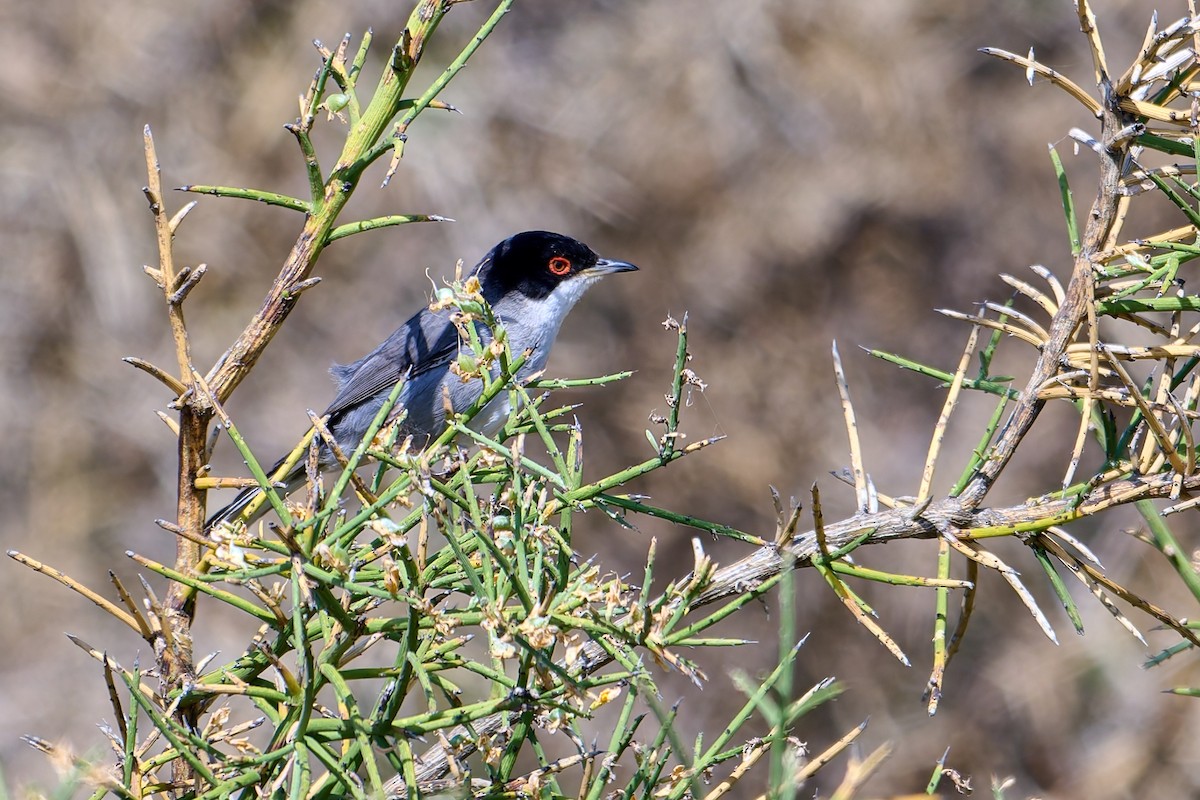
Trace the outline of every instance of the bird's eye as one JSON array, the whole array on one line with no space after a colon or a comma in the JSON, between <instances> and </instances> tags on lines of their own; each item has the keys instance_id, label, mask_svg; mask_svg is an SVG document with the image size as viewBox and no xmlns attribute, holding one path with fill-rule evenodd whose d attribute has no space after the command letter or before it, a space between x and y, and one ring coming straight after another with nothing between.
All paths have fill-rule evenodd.
<instances>
[{"instance_id":1,"label":"bird's eye","mask_svg":"<svg viewBox=\"0 0 1200 800\"><path fill-rule=\"evenodd\" d=\"M548 268L551 273L558 276L566 275L571 270L571 262L568 258L561 256L553 256L548 263Z\"/></svg>"}]
</instances>

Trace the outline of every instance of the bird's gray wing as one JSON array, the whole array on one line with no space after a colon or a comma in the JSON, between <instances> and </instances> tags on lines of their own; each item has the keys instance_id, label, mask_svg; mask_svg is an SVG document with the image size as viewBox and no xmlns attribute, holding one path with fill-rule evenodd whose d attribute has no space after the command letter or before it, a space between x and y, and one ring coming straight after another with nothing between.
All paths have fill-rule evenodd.
<instances>
[{"instance_id":1,"label":"bird's gray wing","mask_svg":"<svg viewBox=\"0 0 1200 800\"><path fill-rule=\"evenodd\" d=\"M376 349L356 362L333 366L331 372L339 384L338 394L324 413L333 417L386 390L390 389L407 373L410 378L449 363L459 351L459 337L457 329L449 320L450 310L435 312L423 309L394 332Z\"/></svg>"}]
</instances>

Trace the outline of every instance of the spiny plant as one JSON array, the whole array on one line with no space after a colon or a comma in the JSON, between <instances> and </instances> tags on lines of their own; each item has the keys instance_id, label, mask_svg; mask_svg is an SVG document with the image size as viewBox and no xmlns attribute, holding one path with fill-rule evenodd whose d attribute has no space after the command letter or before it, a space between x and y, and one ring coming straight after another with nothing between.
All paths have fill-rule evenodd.
<instances>
[{"instance_id":1,"label":"spiny plant","mask_svg":"<svg viewBox=\"0 0 1200 800\"><path fill-rule=\"evenodd\" d=\"M958 366L945 369L875 350L874 355L945 383L946 399L912 495L882 492L865 466L847 380L835 347L834 360L847 424L856 514L827 522L813 489L810 530L800 530L801 508L776 496L777 530L765 537L651 505L622 486L714 443L708 438L685 445L680 425L687 394L705 387L690 367L686 318L664 324L677 338L666 414L654 418L649 459L589 483L582 478L584 437L569 408L552 403L554 389L597 386L627 376L514 382L526 354L483 344L479 326L500 327L472 280L459 278L438 292L435 302L456 311L464 346L461 374L486 385L481 399L421 450L401 440L385 408L353 453L339 453L339 470L319 472L316 442L331 440L321 418L293 451L289 466L306 461L310 487L301 497L281 498L224 406L304 292L323 247L345 235L438 217L406 214L338 224L339 215L369 166L390 154L384 183L395 177L411 125L426 108L451 108L437 97L512 5L503 1L461 52L417 99L404 97L408 81L450 0L420 0L368 100L358 87L372 44L369 32L349 59L349 37L327 50L292 126L309 180L308 199L220 186L187 186L187 191L257 200L305 214L303 228L262 306L222 358L203 374L194 367L182 306L206 268L177 268L171 240L192 205L168 215L152 138L147 130L148 197L156 226L160 263L146 271L162 289L178 361L175 372L132 358L171 390L180 455L177 519L160 522L180 543L174 566L131 553L139 565L168 581L165 599L144 579L141 602L114 576L118 604L24 554L9 554L88 597L153 646L154 664L125 666L103 649L74 638L102 667L117 722L108 732L117 768L83 773L95 796L400 797L451 791L462 796L721 797L765 760L768 795L787 798L861 733L862 725L812 755L793 736L799 718L840 690L831 679L801 691L791 673L801 643L791 606L795 567L813 567L855 618L905 665L910 659L877 619L857 581L933 588L932 669L926 687L928 710L935 713L975 607L979 568L992 569L1017 593L1047 637L1056 633L1017 571L986 547L988 538L1023 541L1075 628L1083 627L1062 570L1079 580L1126 629L1144 640L1117 600L1143 611L1180 636L1152 664L1198 645L1193 626L1120 584L1067 525L1131 503L1147 521L1145 541L1162 553L1199 600L1200 577L1165 519L1193 507L1200 477L1193 426L1200 400L1199 298L1179 281L1200 251L1195 170L1200 112L1194 93L1200 25L1188 18L1160 30L1152 18L1142 49L1120 77L1112 77L1089 3L1076 4L1092 56L1098 97L1030 56L985 49L1064 90L1100 123L1098 133L1071 132L1099 159L1101 184L1082 225L1064 168L1052 149L1074 260L1065 286L1048 268L1034 268L1043 285L1004 275L1017 296L971 315L947 312L971 325ZM707 680L691 650L745 644L713 633L713 626L776 590L781 604L778 665L763 678L734 675L748 700L717 736L683 741L673 708L662 708L655 676L664 668ZM696 540L693 570L657 590L654 542L639 581L614 575L571 548L575 519L591 509L626 525L645 514L755 547L737 563L718 568ZM1059 484L1019 506L986 506L985 500L1050 401L1072 403L1080 423ZM996 397L996 410L945 496L933 492L946 427L966 390ZM237 659L193 658L191 632L201 603L221 603L254 621L258 631ZM279 521L273 526L235 524L205 533L205 493L213 487L260 485ZM861 564L871 545L899 538L932 539L931 577L890 573ZM1182 214L1178 227L1129 237L1124 230L1129 205L1148 192L1167 198ZM321 110L345 117L346 141L332 169L323 168L310 134ZM1000 346L1033 346L1036 358L1023 386L990 371ZM211 477L206 464L222 430L243 455L251 477ZM475 433L468 423L483 402L509 392L513 412L494 438ZM887 753L887 746L848 766L837 796L853 796ZM1089 441L1104 463L1089 476L1078 474ZM941 759L928 787L958 778ZM767 731L756 739L743 733L752 717ZM962 598L952 626L951 592ZM1179 161L1151 164L1156 153Z\"/></svg>"}]
</instances>

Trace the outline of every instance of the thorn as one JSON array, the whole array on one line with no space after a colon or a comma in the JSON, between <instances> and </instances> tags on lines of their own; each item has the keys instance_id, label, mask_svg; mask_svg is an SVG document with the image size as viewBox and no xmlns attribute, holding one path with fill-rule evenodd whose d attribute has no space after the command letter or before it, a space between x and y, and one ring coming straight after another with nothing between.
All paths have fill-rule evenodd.
<instances>
[{"instance_id":1,"label":"thorn","mask_svg":"<svg viewBox=\"0 0 1200 800\"><path fill-rule=\"evenodd\" d=\"M902 516L911 523L920 518L933 502L933 497L927 497L917 505L907 508L902 511Z\"/></svg>"},{"instance_id":2,"label":"thorn","mask_svg":"<svg viewBox=\"0 0 1200 800\"><path fill-rule=\"evenodd\" d=\"M312 277L292 285L285 290L285 297L290 299L298 295L321 282L321 277Z\"/></svg>"},{"instance_id":3,"label":"thorn","mask_svg":"<svg viewBox=\"0 0 1200 800\"><path fill-rule=\"evenodd\" d=\"M178 288L167 298L170 305L175 306L179 306L186 297L206 273L207 268L207 264L200 264L193 270L186 270L181 272L177 279Z\"/></svg>"},{"instance_id":4,"label":"thorn","mask_svg":"<svg viewBox=\"0 0 1200 800\"><path fill-rule=\"evenodd\" d=\"M172 218L169 223L169 229L173 235L179 226L190 211L197 205L199 201L191 201L182 207Z\"/></svg>"},{"instance_id":5,"label":"thorn","mask_svg":"<svg viewBox=\"0 0 1200 800\"><path fill-rule=\"evenodd\" d=\"M178 379L156 366L144 360L134 357L124 357L122 361L146 372L156 378L163 383L174 392L177 396L181 396L188 391L188 387Z\"/></svg>"},{"instance_id":6,"label":"thorn","mask_svg":"<svg viewBox=\"0 0 1200 800\"><path fill-rule=\"evenodd\" d=\"M168 427L177 438L179 435L179 428L177 422L165 413L157 409L155 413Z\"/></svg>"}]
</instances>

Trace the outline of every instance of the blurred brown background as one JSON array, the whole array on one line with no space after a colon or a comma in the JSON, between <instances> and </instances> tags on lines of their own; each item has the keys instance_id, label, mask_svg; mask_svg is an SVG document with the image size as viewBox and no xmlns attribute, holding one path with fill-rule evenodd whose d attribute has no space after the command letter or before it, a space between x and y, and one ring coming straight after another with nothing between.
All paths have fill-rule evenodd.
<instances>
[{"instance_id":1,"label":"blurred brown background","mask_svg":"<svg viewBox=\"0 0 1200 800\"><path fill-rule=\"evenodd\" d=\"M579 394L592 476L645 457L646 414L662 408L675 342L657 323L690 311L695 370L711 385L684 416L692 438L728 434L720 446L629 488L666 505L763 533L774 523L767 485L804 497L818 480L830 515L849 510L850 494L827 475L848 462L828 350L836 337L848 369L873 478L888 495L913 493L942 394L931 382L871 360L856 345L876 346L952 366L967 332L932 311L1008 296L995 274L1042 262L1065 277L1069 254L1046 142L1059 142L1082 207L1090 203L1095 163L1087 154L1072 158L1065 131L1094 124L1062 94L976 52L984 44L1027 51L1086 85L1092 67L1069 2L705 0L523 0L444 95L463 116L428 112L414 128L398 177L382 192L371 172L351 206L352 216L436 212L459 220L369 233L333 244L317 267L325 282L306 296L230 408L264 458L289 445L332 394L325 367L360 356L424 301L429 282L515 230L561 229L643 269L597 287L569 319L550 365L554 376L638 369L627 383ZM169 560L174 544L151 520L172 514L174 448L167 430L152 414L169 400L162 387L118 361L126 354L173 363L160 294L139 268L155 259L140 140L142 124L153 125L167 184L216 183L305 192L296 145L283 130L318 61L309 41L376 29L373 78L409 7L392 2L156 3L4 0L0 15L0 217L0 420L0 538L102 590L108 569L136 582L126 548ZM1081 593L1088 636L1075 637L1023 548L1000 542L996 550L1027 575L1060 633L1061 646L1049 644L1001 581L984 575L980 605L937 717L928 719L920 697L928 673L933 594L921 589L862 587L915 664L906 670L851 621L816 573L799 574L800 628L813 632L800 658L801 683L835 674L849 690L796 731L817 751L869 715L864 752L890 739L896 752L869 787L878 794L920 791L940 754L983 789L992 775L1016 777L1013 797L1185 797L1200 793L1200 721L1194 702L1159 692L1200 678L1185 662L1143 672L1145 651ZM131 664L140 644L76 596L6 560L0 616L0 761L10 786L51 781L48 765L16 738L26 732L101 752L96 723L111 716L98 668L61 635L71 631ZM257 306L300 224L295 215L249 203L204 198L179 235L177 256L211 270L187 306L197 361L206 370ZM724 723L736 700L726 672L771 662L774 618L750 608L737 623L765 644L701 656L712 682L701 696L682 683L684 738ZM1130 516L1079 529L1117 577L1181 616L1195 616L1164 563L1120 531ZM661 572L689 568L691 532L651 522L632 532L590 515L580 547L615 571L639 570L651 535L658 536ZM1013 502L1054 487L1076 422L1066 408L1049 409L1030 452L1005 477L990 502ZM1145 3L1108 1L1096 6L1111 62L1122 70L1137 49L1150 12ZM422 88L491 10L482 1L452 10L412 87ZM964 409L938 485L954 479L993 404L985 399ZM862 556L872 566L931 574L934 548L918 541L879 548ZM211 621L198 633L197 654L238 644ZM746 548L705 539L708 551L729 562ZM1194 513L1174 523L1189 547L1197 534ZM220 446L217 473L237 472L236 454ZM1022 374L1028 354L1015 349L1000 370ZM841 764L828 769L810 790L836 787ZM1161 10L1166 21L1187 11L1178 1ZM1175 638L1151 633L1154 647Z\"/></svg>"}]
</instances>

